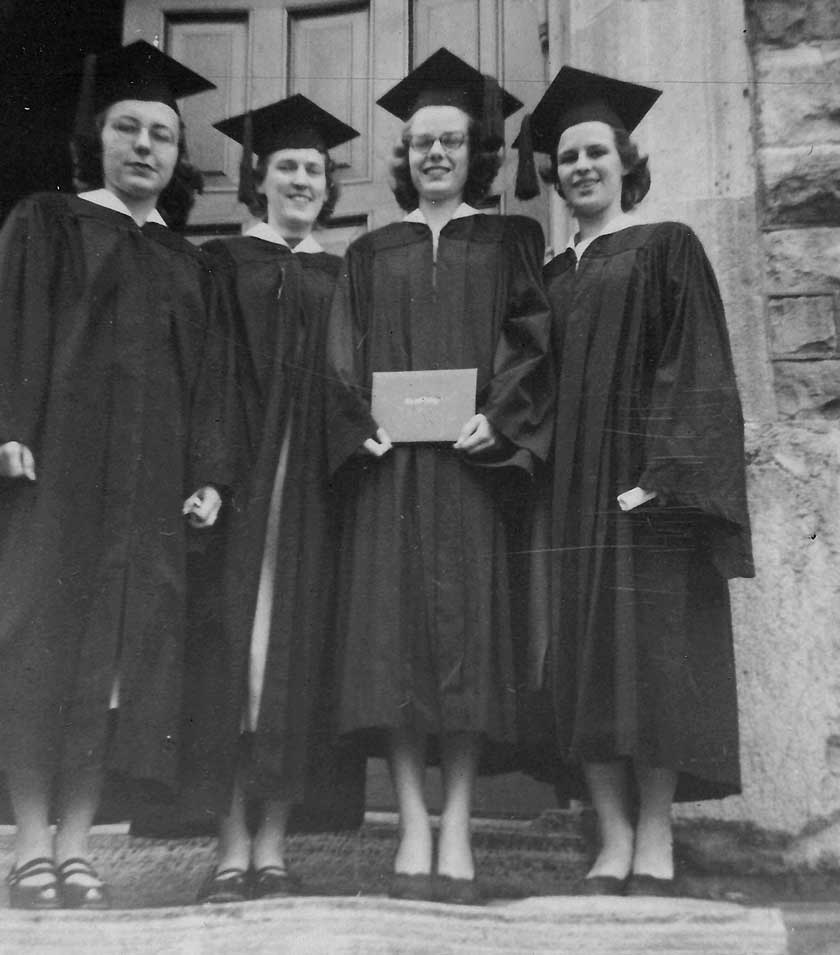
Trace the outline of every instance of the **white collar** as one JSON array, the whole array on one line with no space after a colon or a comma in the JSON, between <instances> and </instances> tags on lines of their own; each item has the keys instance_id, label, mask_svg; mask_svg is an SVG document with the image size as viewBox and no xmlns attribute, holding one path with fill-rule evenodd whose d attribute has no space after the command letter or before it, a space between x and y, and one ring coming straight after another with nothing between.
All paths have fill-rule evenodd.
<instances>
[{"instance_id":1,"label":"white collar","mask_svg":"<svg viewBox=\"0 0 840 955\"><path fill-rule=\"evenodd\" d=\"M94 190L79 193L78 198L133 218L132 214L124 202L107 188L101 188ZM153 209L145 221L154 223L166 227L166 223L157 209Z\"/></svg>"},{"instance_id":2,"label":"white collar","mask_svg":"<svg viewBox=\"0 0 840 955\"><path fill-rule=\"evenodd\" d=\"M311 233L306 236L293 248L289 244L284 237L266 222L259 222L247 229L244 235L248 237L252 237L290 248L292 252L318 253L324 251L323 247L318 242Z\"/></svg>"},{"instance_id":3,"label":"white collar","mask_svg":"<svg viewBox=\"0 0 840 955\"><path fill-rule=\"evenodd\" d=\"M612 234L622 230L639 224L638 218L626 212L621 212L607 223L596 235L575 242L576 234L571 235L565 249L572 249L576 254L578 261L592 242L599 237L603 235Z\"/></svg>"},{"instance_id":4,"label":"white collar","mask_svg":"<svg viewBox=\"0 0 840 955\"><path fill-rule=\"evenodd\" d=\"M463 202L457 207L451 219L457 219L482 214L481 210L477 209ZM406 215L403 220L405 222L428 224L424 215L418 207Z\"/></svg>"}]
</instances>

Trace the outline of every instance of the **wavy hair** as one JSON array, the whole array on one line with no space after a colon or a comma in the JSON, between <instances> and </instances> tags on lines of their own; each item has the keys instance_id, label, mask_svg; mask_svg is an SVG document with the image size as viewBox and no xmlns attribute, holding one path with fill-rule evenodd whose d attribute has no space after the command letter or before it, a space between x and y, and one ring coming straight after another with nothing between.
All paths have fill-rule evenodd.
<instances>
[{"instance_id":1,"label":"wavy hair","mask_svg":"<svg viewBox=\"0 0 840 955\"><path fill-rule=\"evenodd\" d=\"M621 210L627 212L636 207L648 193L651 183L651 177L648 165L648 157L641 155L637 146L626 130L618 127L610 126L613 132L616 149L621 160L623 168L627 170L622 177ZM551 157L550 165L542 169L540 173L542 179L553 186L559 196L565 200L559 181L557 158L557 143L555 143Z\"/></svg>"},{"instance_id":2,"label":"wavy hair","mask_svg":"<svg viewBox=\"0 0 840 955\"><path fill-rule=\"evenodd\" d=\"M502 163L498 149L489 149L482 143L479 124L470 116L468 128L469 167L462 200L469 205L476 205L486 199ZM409 151L408 138L411 125L410 120L404 128L401 141L394 149L390 164L390 174L392 182L392 190L399 206L406 212L411 212L419 206L419 194L411 179L408 155Z\"/></svg>"}]
</instances>

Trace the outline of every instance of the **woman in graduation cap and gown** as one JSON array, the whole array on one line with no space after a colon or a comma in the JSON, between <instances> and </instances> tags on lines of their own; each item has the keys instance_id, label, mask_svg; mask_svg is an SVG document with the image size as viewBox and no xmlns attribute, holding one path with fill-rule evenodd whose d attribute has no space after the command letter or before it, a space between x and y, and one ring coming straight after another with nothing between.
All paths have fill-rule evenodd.
<instances>
[{"instance_id":1,"label":"woman in graduation cap and gown","mask_svg":"<svg viewBox=\"0 0 840 955\"><path fill-rule=\"evenodd\" d=\"M502 498L524 493L535 463L546 458L549 444L552 383L549 354L549 312L540 279L544 242L540 227L530 219L479 214L471 204L485 199L499 167L504 120L520 103L454 55L441 48L378 102L406 123L392 169L397 200L408 213L403 220L363 236L350 246L329 321L328 459L344 499L338 630L342 643L339 664L339 730L362 738L371 753L388 754L400 812L400 837L390 895L468 903L478 901L469 833L471 802L480 751L489 761L515 742L516 687L509 600L509 564ZM371 414L372 375L380 371L418 371L477 367L476 413L465 418L456 442L396 445ZM442 765L443 799L435 879L432 875L432 839L423 791L428 739Z\"/></svg>"},{"instance_id":2,"label":"woman in graduation cap and gown","mask_svg":"<svg viewBox=\"0 0 840 955\"><path fill-rule=\"evenodd\" d=\"M558 384L551 508L534 551L549 555L550 610L533 621L531 657L539 680L552 690L556 755L568 765L581 764L598 819L602 848L581 888L585 893L673 894L671 801L720 798L740 791L736 686L727 578L753 576L743 448L743 423L723 308L716 280L702 246L690 228L677 222L642 223L628 213L649 191L648 163L628 136L659 96L657 91L564 66L540 102L516 144L526 162L528 145L551 156L549 177L579 225L567 248L545 267L545 280L553 311Z\"/></svg>"},{"instance_id":3,"label":"woman in graduation cap and gown","mask_svg":"<svg viewBox=\"0 0 840 955\"><path fill-rule=\"evenodd\" d=\"M172 788L176 782L184 619L185 515L199 528L213 524L220 505L219 489L229 481L224 443L214 424L223 413L224 337L215 326L215 291L199 251L171 232L155 207L184 157L183 130L175 99L213 86L143 41L88 61L80 107L78 153L85 179L98 172L101 187L76 195L38 194L17 205L0 234L0 629L0 760L16 821L15 866L9 877L11 905L32 908L107 908L107 890L88 861L87 838L107 780L121 780L131 793L146 784ZM48 824L57 821L54 841Z\"/></svg>"},{"instance_id":4,"label":"woman in graduation cap and gown","mask_svg":"<svg viewBox=\"0 0 840 955\"><path fill-rule=\"evenodd\" d=\"M221 548L193 579L199 598L193 623L196 665L188 668L195 678L187 704L188 743L185 755L185 802L219 821L218 861L199 891L199 902L224 902L286 895L300 886L285 864L284 841L293 805L300 823L314 828L361 823L364 761L342 756L331 746L329 675L334 650L330 641L337 543L335 512L327 477L324 430L323 381L325 323L342 259L325 252L312 232L329 219L338 198L336 167L328 151L358 136L357 132L299 94L215 125L244 147L239 196L261 220L239 237L213 241L203 246L226 285L235 327L236 377L242 415L237 445L240 466ZM221 606L206 592L208 587L222 595Z\"/></svg>"}]
</instances>

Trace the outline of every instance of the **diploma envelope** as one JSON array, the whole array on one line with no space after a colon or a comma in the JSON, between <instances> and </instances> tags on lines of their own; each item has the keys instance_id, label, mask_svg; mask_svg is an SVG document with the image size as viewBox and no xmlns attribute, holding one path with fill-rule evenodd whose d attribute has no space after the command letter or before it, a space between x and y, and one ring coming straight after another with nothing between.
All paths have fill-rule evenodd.
<instances>
[{"instance_id":1,"label":"diploma envelope","mask_svg":"<svg viewBox=\"0 0 840 955\"><path fill-rule=\"evenodd\" d=\"M455 442L464 424L475 414L477 369L457 369L391 372L374 372L372 383L372 416L395 443L442 442Z\"/></svg>"}]
</instances>

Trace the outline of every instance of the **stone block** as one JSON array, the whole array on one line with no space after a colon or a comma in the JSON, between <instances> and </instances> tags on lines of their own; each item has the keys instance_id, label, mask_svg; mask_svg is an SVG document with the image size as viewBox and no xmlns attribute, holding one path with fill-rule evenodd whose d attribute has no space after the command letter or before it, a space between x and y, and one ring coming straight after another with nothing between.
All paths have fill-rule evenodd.
<instances>
[{"instance_id":1,"label":"stone block","mask_svg":"<svg viewBox=\"0 0 840 955\"><path fill-rule=\"evenodd\" d=\"M840 361L835 360L809 362L779 361L774 364L777 404L780 417L784 418L840 420Z\"/></svg>"},{"instance_id":2,"label":"stone block","mask_svg":"<svg viewBox=\"0 0 840 955\"><path fill-rule=\"evenodd\" d=\"M759 150L765 189L765 223L770 226L785 225L828 225L840 221L840 143L787 147L769 147Z\"/></svg>"},{"instance_id":3,"label":"stone block","mask_svg":"<svg viewBox=\"0 0 840 955\"><path fill-rule=\"evenodd\" d=\"M791 46L797 44L805 35L808 18L808 0L748 0L748 6L754 43L764 43Z\"/></svg>"},{"instance_id":4,"label":"stone block","mask_svg":"<svg viewBox=\"0 0 840 955\"><path fill-rule=\"evenodd\" d=\"M840 8L835 0L748 0L748 5L753 43L764 43L789 47L804 41L837 38L840 33Z\"/></svg>"},{"instance_id":5,"label":"stone block","mask_svg":"<svg viewBox=\"0 0 840 955\"><path fill-rule=\"evenodd\" d=\"M756 88L759 111L759 142L766 146L780 146L807 145L840 141L840 42L812 45L802 45L789 49L759 48L755 56Z\"/></svg>"},{"instance_id":6,"label":"stone block","mask_svg":"<svg viewBox=\"0 0 840 955\"><path fill-rule=\"evenodd\" d=\"M810 228L806 229L790 229L766 232L762 237L765 259L765 289L768 295L831 293L840 292L840 228Z\"/></svg>"},{"instance_id":7,"label":"stone block","mask_svg":"<svg viewBox=\"0 0 840 955\"><path fill-rule=\"evenodd\" d=\"M837 342L835 299L830 295L812 295L808 296L787 296L768 299L768 312L772 349L774 356L825 357L835 353Z\"/></svg>"},{"instance_id":8,"label":"stone block","mask_svg":"<svg viewBox=\"0 0 840 955\"><path fill-rule=\"evenodd\" d=\"M807 38L811 40L830 39L837 39L840 35L840 5L834 0L808 0L808 12L805 30Z\"/></svg>"}]
</instances>

